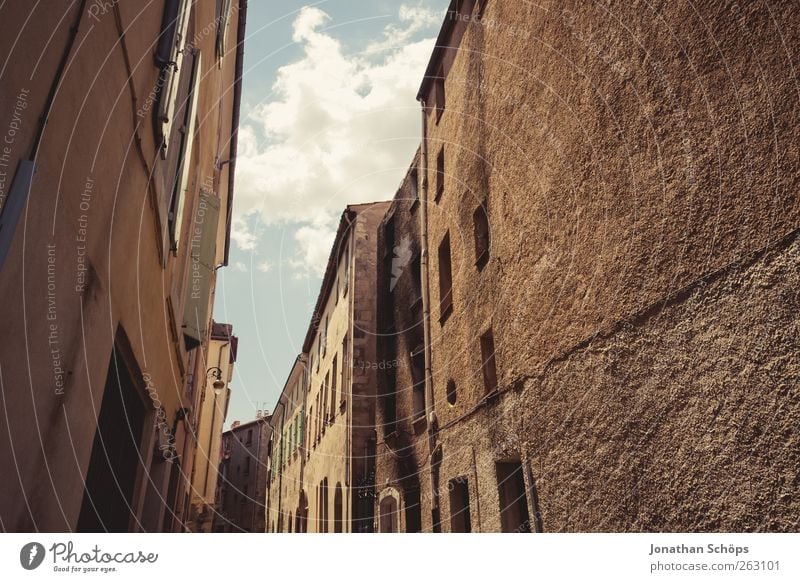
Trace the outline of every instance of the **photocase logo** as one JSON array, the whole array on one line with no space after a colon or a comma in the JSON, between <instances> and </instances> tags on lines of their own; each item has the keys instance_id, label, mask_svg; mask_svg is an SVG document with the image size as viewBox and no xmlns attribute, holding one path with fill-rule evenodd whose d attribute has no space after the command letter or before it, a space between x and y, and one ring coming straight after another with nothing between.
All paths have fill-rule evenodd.
<instances>
[{"instance_id":1,"label":"photocase logo","mask_svg":"<svg viewBox=\"0 0 800 582\"><path fill-rule=\"evenodd\" d=\"M45 557L45 549L42 544L35 542L30 542L23 546L20 552L20 562L23 568L27 570L32 570L41 565Z\"/></svg>"},{"instance_id":2,"label":"photocase logo","mask_svg":"<svg viewBox=\"0 0 800 582\"><path fill-rule=\"evenodd\" d=\"M395 246L393 250L394 256L392 260L391 269L390 292L393 290L401 274L412 258L411 242L408 236L404 236L401 240L399 245Z\"/></svg>"}]
</instances>

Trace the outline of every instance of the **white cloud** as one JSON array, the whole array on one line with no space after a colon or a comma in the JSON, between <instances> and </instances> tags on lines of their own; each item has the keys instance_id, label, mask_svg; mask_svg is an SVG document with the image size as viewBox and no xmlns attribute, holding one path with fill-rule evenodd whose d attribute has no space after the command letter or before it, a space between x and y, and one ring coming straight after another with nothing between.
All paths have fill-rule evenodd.
<instances>
[{"instance_id":1,"label":"white cloud","mask_svg":"<svg viewBox=\"0 0 800 582\"><path fill-rule=\"evenodd\" d=\"M336 232L333 224L323 224L318 222L314 224L300 226L296 231L294 237L300 250L297 257L289 260L289 264L295 271L298 276L306 276L313 275L319 277L323 277Z\"/></svg>"},{"instance_id":2,"label":"white cloud","mask_svg":"<svg viewBox=\"0 0 800 582\"><path fill-rule=\"evenodd\" d=\"M240 261L236 261L234 264L234 267L237 271L242 272L248 272L248 269L246 264Z\"/></svg>"},{"instance_id":3,"label":"white cloud","mask_svg":"<svg viewBox=\"0 0 800 582\"><path fill-rule=\"evenodd\" d=\"M387 26L362 53L347 54L333 33L340 33L347 28L332 29L330 34L320 30L331 18L317 7L303 7L293 24L293 39L303 47L303 58L279 68L272 94L274 98L250 109L239 132L240 147L237 161L235 218L232 238L242 250L253 250L257 239L244 217L255 212L265 224L283 224L292 229L300 253L288 263L303 274L319 274L323 272L339 215L347 204L391 199L420 142L419 106L414 99L433 46L435 34L442 17L420 5L399 7L399 24Z\"/></svg>"},{"instance_id":4,"label":"white cloud","mask_svg":"<svg viewBox=\"0 0 800 582\"><path fill-rule=\"evenodd\" d=\"M257 267L257 270L263 273L267 273L271 271L274 265L269 260L265 260L258 263L256 269Z\"/></svg>"},{"instance_id":5,"label":"white cloud","mask_svg":"<svg viewBox=\"0 0 800 582\"><path fill-rule=\"evenodd\" d=\"M252 233L249 225L243 216L240 215L233 218L231 226L231 238L237 245L239 249L244 250L251 251L255 249L257 245L257 237Z\"/></svg>"}]
</instances>

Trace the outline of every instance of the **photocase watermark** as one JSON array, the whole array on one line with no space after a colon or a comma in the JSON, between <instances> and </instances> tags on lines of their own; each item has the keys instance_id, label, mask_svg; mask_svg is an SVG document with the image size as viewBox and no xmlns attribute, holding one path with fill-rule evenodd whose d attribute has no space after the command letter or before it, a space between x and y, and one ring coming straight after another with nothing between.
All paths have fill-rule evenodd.
<instances>
[{"instance_id":1,"label":"photocase watermark","mask_svg":"<svg viewBox=\"0 0 800 582\"><path fill-rule=\"evenodd\" d=\"M400 367L402 362L398 359L389 360L371 361L356 358L354 359L353 368L363 370L386 370Z\"/></svg>"},{"instance_id":2,"label":"photocase watermark","mask_svg":"<svg viewBox=\"0 0 800 582\"><path fill-rule=\"evenodd\" d=\"M79 209L81 213L78 218L76 238L76 250L77 256L76 271L75 292L79 294L83 293L85 289L88 270L86 254L86 249L88 226L88 215L95 185L93 178L87 175L83 189L80 194L79 205Z\"/></svg>"},{"instance_id":3,"label":"photocase watermark","mask_svg":"<svg viewBox=\"0 0 800 582\"><path fill-rule=\"evenodd\" d=\"M393 252L394 256L392 260L391 267L390 292L393 290L404 269L411 260L412 256L411 245L411 241L409 235L404 235L399 244L394 247Z\"/></svg>"},{"instance_id":4,"label":"photocase watermark","mask_svg":"<svg viewBox=\"0 0 800 582\"><path fill-rule=\"evenodd\" d=\"M518 37L524 39L528 39L532 36L530 30L516 26L500 20L486 18L483 14L475 14L463 13L459 11L454 11L449 13L450 20L460 20L466 22L473 22L487 29L501 29L510 36Z\"/></svg>"},{"instance_id":5,"label":"photocase watermark","mask_svg":"<svg viewBox=\"0 0 800 582\"><path fill-rule=\"evenodd\" d=\"M37 542L30 542L23 546L20 552L20 565L26 570L33 570L40 566L44 559L46 554L44 546Z\"/></svg>"},{"instance_id":6,"label":"photocase watermark","mask_svg":"<svg viewBox=\"0 0 800 582\"><path fill-rule=\"evenodd\" d=\"M11 157L16 137L22 127L23 117L23 113L28 106L29 90L23 87L18 94L15 101L10 120L6 128L0 147L0 209L2 209L6 199L10 180L9 167L11 163Z\"/></svg>"},{"instance_id":7,"label":"photocase watermark","mask_svg":"<svg viewBox=\"0 0 800 582\"><path fill-rule=\"evenodd\" d=\"M47 340L55 390L55 394L60 396L64 394L65 378L66 374L61 353L58 322L56 292L56 247L54 243L46 244L47 252L46 315L48 335Z\"/></svg>"},{"instance_id":8,"label":"photocase watermark","mask_svg":"<svg viewBox=\"0 0 800 582\"><path fill-rule=\"evenodd\" d=\"M203 232L205 220L205 216L208 209L208 205L204 198L200 197L195 217L194 225L191 232L190 245L191 277L191 300L201 300L203 271L201 267L201 248L203 237ZM210 191L209 185L213 186L213 178L208 177L203 181L202 190ZM216 226L211 224L212 228Z\"/></svg>"},{"instance_id":9,"label":"photocase watermark","mask_svg":"<svg viewBox=\"0 0 800 582\"><path fill-rule=\"evenodd\" d=\"M157 418L156 422L158 429L165 438L165 442L159 445L159 449L164 459L170 462L178 457L177 451L175 445L176 440L172 430L169 425L164 407L163 407L151 376L147 373L143 373L142 377L145 383L145 387L156 411Z\"/></svg>"},{"instance_id":10,"label":"photocase watermark","mask_svg":"<svg viewBox=\"0 0 800 582\"><path fill-rule=\"evenodd\" d=\"M65 543L59 542L55 543L47 550L41 543L33 542L25 544L20 551L20 564L24 570L33 570L41 566L49 552L52 558L53 572L74 573L109 573L118 571L117 566L128 564L154 564L158 559L160 554L151 552L146 553L140 550L132 551L105 551L96 545L87 551L77 551L72 541Z\"/></svg>"},{"instance_id":11,"label":"photocase watermark","mask_svg":"<svg viewBox=\"0 0 800 582\"><path fill-rule=\"evenodd\" d=\"M89 17L98 22L100 22L100 17L112 11L114 7L120 0L93 0L87 9Z\"/></svg>"}]
</instances>

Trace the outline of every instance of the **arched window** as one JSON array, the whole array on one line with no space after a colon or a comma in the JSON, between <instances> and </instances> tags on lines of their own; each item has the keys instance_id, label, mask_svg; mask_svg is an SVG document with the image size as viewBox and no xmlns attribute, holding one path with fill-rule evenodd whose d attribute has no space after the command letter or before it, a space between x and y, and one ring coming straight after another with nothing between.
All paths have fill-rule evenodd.
<instances>
[{"instance_id":1,"label":"arched window","mask_svg":"<svg viewBox=\"0 0 800 582\"><path fill-rule=\"evenodd\" d=\"M334 533L343 533L343 518L342 495L341 483L337 483L334 496Z\"/></svg>"},{"instance_id":2,"label":"arched window","mask_svg":"<svg viewBox=\"0 0 800 582\"><path fill-rule=\"evenodd\" d=\"M380 503L380 525L379 529L380 533L394 533L398 532L397 521L398 506L396 498L390 495L385 497Z\"/></svg>"}]
</instances>

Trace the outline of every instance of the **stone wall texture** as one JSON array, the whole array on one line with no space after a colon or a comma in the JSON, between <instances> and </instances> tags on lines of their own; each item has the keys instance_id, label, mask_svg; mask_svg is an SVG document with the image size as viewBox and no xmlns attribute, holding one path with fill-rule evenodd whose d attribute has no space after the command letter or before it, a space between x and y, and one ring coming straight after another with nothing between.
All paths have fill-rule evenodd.
<instances>
[{"instance_id":1,"label":"stone wall texture","mask_svg":"<svg viewBox=\"0 0 800 582\"><path fill-rule=\"evenodd\" d=\"M798 328L798 88L794 67L800 42L800 13L794 3L668 2L482 2L480 7L466 0L439 43L459 46L434 55L444 66L446 106L439 120L427 88L427 206L429 230L432 379L441 461L433 470L438 485L442 531L451 527L447 482L468 476L472 531L502 530L496 461L520 461L531 528L549 531L797 531L800 512L800 406ZM430 452L426 433L407 428L401 448L420 478L423 530L433 529ZM440 322L438 246L448 232L452 251L453 312ZM382 446L397 437L379 433L378 488L405 490L402 464ZM473 212L486 201L492 234L490 258L483 268L476 267ZM497 393L487 396L482 374L480 336L493 331L498 381ZM444 148L444 191L436 202L437 157ZM412 401L398 395L396 417L410 418ZM408 347L404 336L385 357L403 359ZM392 208L410 214L402 188ZM408 377L399 372L397 394L407 394ZM448 381L455 382L457 397L452 405L446 395ZM415 235L417 224L396 227Z\"/></svg>"}]
</instances>

